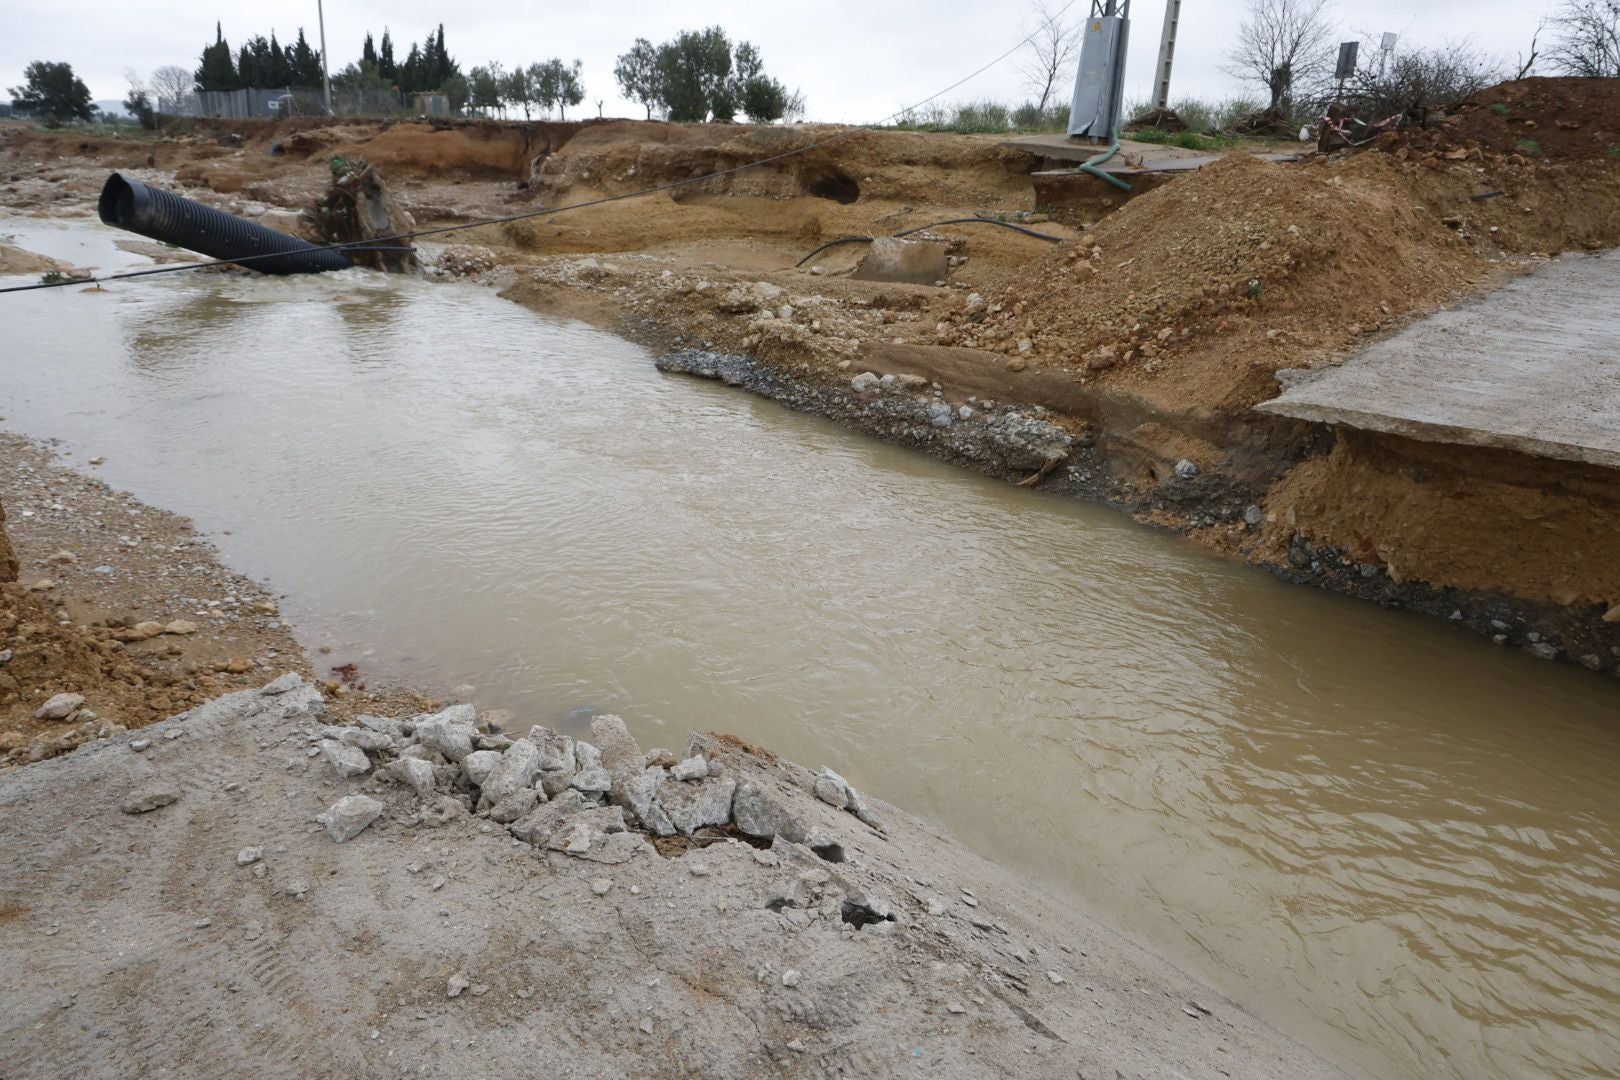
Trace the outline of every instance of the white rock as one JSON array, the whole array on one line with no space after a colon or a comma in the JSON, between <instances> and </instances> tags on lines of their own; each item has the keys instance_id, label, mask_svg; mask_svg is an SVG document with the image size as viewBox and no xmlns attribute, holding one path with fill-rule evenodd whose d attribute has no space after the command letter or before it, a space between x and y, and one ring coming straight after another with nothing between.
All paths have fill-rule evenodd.
<instances>
[{"instance_id":1,"label":"white rock","mask_svg":"<svg viewBox=\"0 0 1620 1080\"><path fill-rule=\"evenodd\" d=\"M736 782L730 778L711 778L696 782L664 785L659 791L658 800L676 830L689 836L702 827L726 825L729 821Z\"/></svg>"},{"instance_id":2,"label":"white rock","mask_svg":"<svg viewBox=\"0 0 1620 1080\"><path fill-rule=\"evenodd\" d=\"M259 862L262 858L263 852L261 847L244 847L237 852L236 860L237 866L246 866Z\"/></svg>"},{"instance_id":3,"label":"white rock","mask_svg":"<svg viewBox=\"0 0 1620 1080\"><path fill-rule=\"evenodd\" d=\"M470 704L452 705L439 713L416 719L414 735L420 744L435 750L451 761L460 762L474 751L474 740L477 736L476 711Z\"/></svg>"},{"instance_id":4,"label":"white rock","mask_svg":"<svg viewBox=\"0 0 1620 1080\"><path fill-rule=\"evenodd\" d=\"M497 803L521 789L531 789L540 770L541 753L537 745L528 739L518 739L500 757L498 763L482 784L482 803L489 806Z\"/></svg>"},{"instance_id":5,"label":"white rock","mask_svg":"<svg viewBox=\"0 0 1620 1080\"><path fill-rule=\"evenodd\" d=\"M381 815L385 808L381 801L362 795L351 795L337 801L317 818L325 827L327 833L336 843L343 843L362 832Z\"/></svg>"},{"instance_id":6,"label":"white rock","mask_svg":"<svg viewBox=\"0 0 1620 1080\"><path fill-rule=\"evenodd\" d=\"M390 764L388 768L389 775L409 787L418 795L429 795L435 788L435 777L433 767L426 761L416 758L401 757Z\"/></svg>"},{"instance_id":7,"label":"white rock","mask_svg":"<svg viewBox=\"0 0 1620 1080\"><path fill-rule=\"evenodd\" d=\"M49 720L62 720L70 716L84 704L85 699L82 695L74 693L60 693L53 696L37 709L34 714L36 719Z\"/></svg>"},{"instance_id":8,"label":"white rock","mask_svg":"<svg viewBox=\"0 0 1620 1080\"><path fill-rule=\"evenodd\" d=\"M781 980L784 987L792 988L796 987L800 984L802 977L800 972L795 969L789 969L783 973Z\"/></svg>"},{"instance_id":9,"label":"white rock","mask_svg":"<svg viewBox=\"0 0 1620 1080\"><path fill-rule=\"evenodd\" d=\"M708 768L707 763L701 755L695 755L681 761L671 769L671 775L674 780L681 781L691 781L705 778L708 774Z\"/></svg>"},{"instance_id":10,"label":"white rock","mask_svg":"<svg viewBox=\"0 0 1620 1080\"><path fill-rule=\"evenodd\" d=\"M361 775L370 771L371 765L365 753L357 748L329 739L324 739L318 745L322 756L340 777L348 777Z\"/></svg>"},{"instance_id":11,"label":"white rock","mask_svg":"<svg viewBox=\"0 0 1620 1080\"><path fill-rule=\"evenodd\" d=\"M867 371L859 374L851 379L851 387L858 392L865 392L879 386L881 381L879 376L872 372Z\"/></svg>"}]
</instances>

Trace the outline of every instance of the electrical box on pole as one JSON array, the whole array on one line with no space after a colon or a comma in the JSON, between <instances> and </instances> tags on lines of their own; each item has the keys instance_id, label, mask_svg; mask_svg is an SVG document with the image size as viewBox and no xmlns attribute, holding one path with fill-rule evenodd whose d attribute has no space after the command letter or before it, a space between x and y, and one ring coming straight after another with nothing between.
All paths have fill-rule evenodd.
<instances>
[{"instance_id":1,"label":"electrical box on pole","mask_svg":"<svg viewBox=\"0 0 1620 1080\"><path fill-rule=\"evenodd\" d=\"M1093 0L1092 11L1083 28L1081 53L1068 129L1070 138L1085 137L1105 142L1118 136L1123 103L1123 83L1128 41L1130 0Z\"/></svg>"}]
</instances>

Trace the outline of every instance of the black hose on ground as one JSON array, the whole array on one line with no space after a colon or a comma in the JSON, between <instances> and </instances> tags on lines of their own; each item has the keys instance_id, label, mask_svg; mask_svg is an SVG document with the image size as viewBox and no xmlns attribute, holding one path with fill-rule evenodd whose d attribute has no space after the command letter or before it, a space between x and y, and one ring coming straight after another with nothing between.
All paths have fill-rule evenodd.
<instances>
[{"instance_id":1,"label":"black hose on ground","mask_svg":"<svg viewBox=\"0 0 1620 1080\"><path fill-rule=\"evenodd\" d=\"M1053 243L1061 243L1063 238L1037 232L1026 227L992 218L968 217L937 222L893 234L893 238L901 238L943 226L959 224L985 224L999 226L1034 238ZM796 263L794 267L800 267L817 255L836 246L858 243L873 243L878 237L870 236L849 236L830 241L809 253Z\"/></svg>"},{"instance_id":2,"label":"black hose on ground","mask_svg":"<svg viewBox=\"0 0 1620 1080\"><path fill-rule=\"evenodd\" d=\"M349 268L354 263L340 250L318 247L301 239L234 216L114 172L106 182L97 205L101 222L220 260L249 260L243 264L268 274L316 273Z\"/></svg>"}]
</instances>

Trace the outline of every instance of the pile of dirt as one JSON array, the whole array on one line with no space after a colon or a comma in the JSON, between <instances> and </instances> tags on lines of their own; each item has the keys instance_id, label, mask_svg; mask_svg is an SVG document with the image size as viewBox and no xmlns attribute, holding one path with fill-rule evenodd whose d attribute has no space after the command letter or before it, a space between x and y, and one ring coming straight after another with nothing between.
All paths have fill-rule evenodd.
<instances>
[{"instance_id":1,"label":"pile of dirt","mask_svg":"<svg viewBox=\"0 0 1620 1080\"><path fill-rule=\"evenodd\" d=\"M0 583L14 582L18 579L19 565L5 529L5 514L4 505L0 503Z\"/></svg>"},{"instance_id":2,"label":"pile of dirt","mask_svg":"<svg viewBox=\"0 0 1620 1080\"><path fill-rule=\"evenodd\" d=\"M1192 380L1177 383L1184 405L1245 407L1274 393L1273 371L1282 366L1298 366L1314 350L1336 347L1485 273L1484 263L1454 231L1416 205L1395 164L1373 156L1336 168L1273 164L1245 155L1230 155L1212 166L1131 201L1095 227L1081 243L1049 252L1011 279L986 306L967 303L941 327L942 343L986 349L1053 363L1114 382L1146 383L1162 375Z\"/></svg>"},{"instance_id":3,"label":"pile of dirt","mask_svg":"<svg viewBox=\"0 0 1620 1080\"><path fill-rule=\"evenodd\" d=\"M1620 163L1620 79L1537 78L1501 83L1448 110L1438 125L1438 137L1460 146L1477 146L1489 152L1555 160L1606 159Z\"/></svg>"},{"instance_id":4,"label":"pile of dirt","mask_svg":"<svg viewBox=\"0 0 1620 1080\"><path fill-rule=\"evenodd\" d=\"M108 732L152 724L207 697L173 676L137 662L116 639L113 627L88 628L61 623L50 606L15 582L0 585L0 638L9 657L0 670L0 761L16 763L50 757ZM50 719L34 716L38 704L58 693L79 693L94 706L93 715Z\"/></svg>"}]
</instances>

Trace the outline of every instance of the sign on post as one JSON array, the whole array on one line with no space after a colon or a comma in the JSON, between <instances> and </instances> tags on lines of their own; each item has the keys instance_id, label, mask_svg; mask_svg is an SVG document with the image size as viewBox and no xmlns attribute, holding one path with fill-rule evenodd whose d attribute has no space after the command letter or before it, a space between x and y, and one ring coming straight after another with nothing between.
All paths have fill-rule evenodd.
<instances>
[{"instance_id":1,"label":"sign on post","mask_svg":"<svg viewBox=\"0 0 1620 1080\"><path fill-rule=\"evenodd\" d=\"M1359 41L1349 41L1341 44L1334 78L1341 83L1351 77L1356 70L1359 48Z\"/></svg>"}]
</instances>

